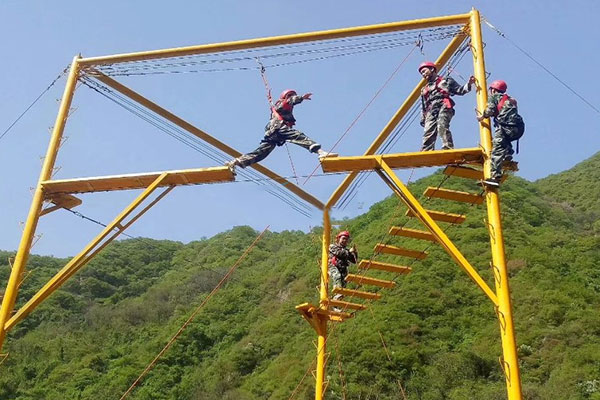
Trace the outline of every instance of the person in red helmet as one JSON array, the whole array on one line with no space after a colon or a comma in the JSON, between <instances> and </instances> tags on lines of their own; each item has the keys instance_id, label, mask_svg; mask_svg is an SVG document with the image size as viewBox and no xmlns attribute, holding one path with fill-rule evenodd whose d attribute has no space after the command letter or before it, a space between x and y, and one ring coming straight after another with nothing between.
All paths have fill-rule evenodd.
<instances>
[{"instance_id":1,"label":"person in red helmet","mask_svg":"<svg viewBox=\"0 0 600 400\"><path fill-rule=\"evenodd\" d=\"M520 139L524 132L525 128L524 122L518 111L516 99L513 98L506 94L507 86L506 82L501 80L496 80L491 83L489 87L490 94L486 108L482 114L477 117L480 122L493 116L495 128L491 154L491 165L490 178L484 181L487 186L498 187L502 176L502 166L505 161L510 161L514 153L511 142Z\"/></svg>"},{"instance_id":2,"label":"person in red helmet","mask_svg":"<svg viewBox=\"0 0 600 400\"><path fill-rule=\"evenodd\" d=\"M455 103L450 97L456 95L461 96L471 91L472 85L475 81L475 77L471 76L466 84L461 86L451 76L442 77L437 74L437 66L432 62L428 61L420 64L418 70L422 77L427 81L421 92L421 101L422 111L420 124L424 129L423 141L421 151L429 151L435 149L435 144L438 134L441 138L442 142L442 150L454 149L454 145L451 132L449 129L450 122L455 113L454 107Z\"/></svg>"},{"instance_id":3,"label":"person in red helmet","mask_svg":"<svg viewBox=\"0 0 600 400\"><path fill-rule=\"evenodd\" d=\"M271 109L271 117L269 122L265 128L265 135L256 149L249 153L245 154L225 164L231 168L238 166L244 168L265 159L277 146L281 146L287 142L293 143L305 148L311 152L317 153L320 158L337 156L337 153L327 152L321 149L321 145L309 138L302 132L294 128L296 121L293 115L293 111L294 105L301 103L302 101L311 99L312 93L307 93L301 96L297 95L296 91L289 89L282 92L279 98Z\"/></svg>"},{"instance_id":4,"label":"person in red helmet","mask_svg":"<svg viewBox=\"0 0 600 400\"><path fill-rule=\"evenodd\" d=\"M329 247L328 274L333 288L346 288L346 278L350 264L355 264L358 259L358 253L354 244L349 250L347 246L350 240L350 233L347 231L343 231L337 234L335 243L331 244ZM332 298L335 300L339 300L343 298L342 294L337 294Z\"/></svg>"}]
</instances>

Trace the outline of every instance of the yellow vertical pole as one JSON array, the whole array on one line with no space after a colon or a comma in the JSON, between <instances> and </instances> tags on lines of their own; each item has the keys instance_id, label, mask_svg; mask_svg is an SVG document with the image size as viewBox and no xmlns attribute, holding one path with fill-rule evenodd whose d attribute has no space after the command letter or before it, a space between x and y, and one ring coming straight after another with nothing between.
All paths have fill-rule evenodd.
<instances>
[{"instance_id":1,"label":"yellow vertical pole","mask_svg":"<svg viewBox=\"0 0 600 400\"><path fill-rule=\"evenodd\" d=\"M320 400L324 399L324 381L326 365L326 347L327 325L327 319L323 318L317 318L318 329L317 330L318 335L317 350L317 364L315 394L315 400ZM328 297L328 263L329 247L331 231L331 226L329 212L329 208L325 207L323 213L323 235L322 246L321 269L320 307L327 307L326 301Z\"/></svg>"},{"instance_id":2,"label":"yellow vertical pole","mask_svg":"<svg viewBox=\"0 0 600 400\"><path fill-rule=\"evenodd\" d=\"M522 400L522 391L511 305L510 292L506 262L500 211L500 202L497 189L488 189L486 191L486 198L492 258L498 302L497 313L499 320L502 341L503 355L501 362L505 375L509 400ZM471 9L471 37L475 76L479 87L477 94L477 109L482 112L485 108L487 103L487 89L479 10ZM480 123L480 131L481 143L485 152L484 175L486 179L490 177L490 156L492 148L492 137L488 118L488 120Z\"/></svg>"},{"instance_id":3,"label":"yellow vertical pole","mask_svg":"<svg viewBox=\"0 0 600 400\"><path fill-rule=\"evenodd\" d=\"M20 279L28 260L30 250L42 207L44 198L41 182L50 179L51 177L64 129L73 97L78 76L79 68L78 61L81 56L75 56L72 62L66 85L47 151L25 225L22 236L9 279L0 311L0 351L5 337L5 323L9 318L14 306L18 292Z\"/></svg>"}]
</instances>

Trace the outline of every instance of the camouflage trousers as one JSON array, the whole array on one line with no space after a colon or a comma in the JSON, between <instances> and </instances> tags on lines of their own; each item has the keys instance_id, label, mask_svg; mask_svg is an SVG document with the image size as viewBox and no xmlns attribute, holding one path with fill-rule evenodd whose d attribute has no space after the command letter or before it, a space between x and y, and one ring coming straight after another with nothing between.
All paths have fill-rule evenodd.
<instances>
[{"instance_id":1,"label":"camouflage trousers","mask_svg":"<svg viewBox=\"0 0 600 400\"><path fill-rule=\"evenodd\" d=\"M348 274L348 270L346 267L342 268L339 268L335 266L330 265L328 269L328 274L330 279L330 283L333 288L346 288L346 277ZM335 294L333 298L335 300L343 299L343 295L339 294Z\"/></svg>"},{"instance_id":2,"label":"camouflage trousers","mask_svg":"<svg viewBox=\"0 0 600 400\"><path fill-rule=\"evenodd\" d=\"M441 138L442 142L442 150L453 149L454 147L451 131L449 130L450 122L455 112L453 108L442 107L438 110L431 110L426 114L424 122L424 133L421 151L430 151L435 149L435 144L438 134Z\"/></svg>"},{"instance_id":3,"label":"camouflage trousers","mask_svg":"<svg viewBox=\"0 0 600 400\"><path fill-rule=\"evenodd\" d=\"M510 156L511 158L514 153L510 138L515 136L519 127L517 126L504 126L496 125L494 135L492 146L493 144L491 155L491 178L498 180L502 177L502 167L505 160Z\"/></svg>"},{"instance_id":4,"label":"camouflage trousers","mask_svg":"<svg viewBox=\"0 0 600 400\"><path fill-rule=\"evenodd\" d=\"M267 130L267 132L257 148L253 151L243 155L238 158L239 164L244 168L250 165L261 161L267 157L275 148L277 146L281 146L287 142L295 144L315 153L321 148L321 145L314 141L298 130L285 126L271 132Z\"/></svg>"}]
</instances>

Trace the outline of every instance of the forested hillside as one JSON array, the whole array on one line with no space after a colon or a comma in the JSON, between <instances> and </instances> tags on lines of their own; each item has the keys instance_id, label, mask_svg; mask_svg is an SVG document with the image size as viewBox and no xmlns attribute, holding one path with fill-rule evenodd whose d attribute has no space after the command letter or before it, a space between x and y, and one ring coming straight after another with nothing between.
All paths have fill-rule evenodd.
<instances>
[{"instance_id":1,"label":"forested hillside","mask_svg":"<svg viewBox=\"0 0 600 400\"><path fill-rule=\"evenodd\" d=\"M9 335L5 347L11 354L0 368L0 399L118 399L259 233L248 227L237 227L213 237L185 244L139 238L114 243L19 325ZM330 337L327 399L401 399L400 384L410 400L506 399L505 382L497 359L501 354L498 325L491 303L439 246L387 236L389 226L405 224L404 210L396 198L388 197L359 217L344 222L343 228L352 232L362 258L371 257L374 245L380 241L420 249L427 247L429 258L416 262L379 256L375 259L412 266L412 273L398 278L396 289L382 291L383 299L336 328ZM572 169L533 183L513 176L503 185L501 193L504 228L525 397L531 400L600 399L600 239L598 235L600 154ZM224 288L218 292L129 398L134 399L206 399L211 400L288 399L315 359L315 333L293 308L299 303L318 301L320 229L309 233L297 232L267 233L247 257ZM431 200L426 208L467 214L466 223L445 230L493 288L484 207ZM20 299L30 297L66 260L33 256L28 267L33 271L22 287ZM440 172L410 185L414 194L420 195L427 186L436 186L445 179ZM479 192L476 183L453 177L443 183L445 188ZM314 380L309 373L293 398L314 399ZM8 264L0 267L1 288L9 275ZM10 252L0 252L0 261L5 264ZM382 183L382 197L389 193Z\"/></svg>"}]
</instances>

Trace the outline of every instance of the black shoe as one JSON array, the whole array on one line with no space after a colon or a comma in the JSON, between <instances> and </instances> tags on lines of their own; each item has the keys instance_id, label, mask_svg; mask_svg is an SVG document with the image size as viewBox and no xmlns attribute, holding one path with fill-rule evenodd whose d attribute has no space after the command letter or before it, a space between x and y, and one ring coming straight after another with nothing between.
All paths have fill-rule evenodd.
<instances>
[{"instance_id":1,"label":"black shoe","mask_svg":"<svg viewBox=\"0 0 600 400\"><path fill-rule=\"evenodd\" d=\"M497 188L501 185L500 184L499 180L494 178L489 178L491 179L484 180L481 182L485 185L489 187Z\"/></svg>"}]
</instances>

